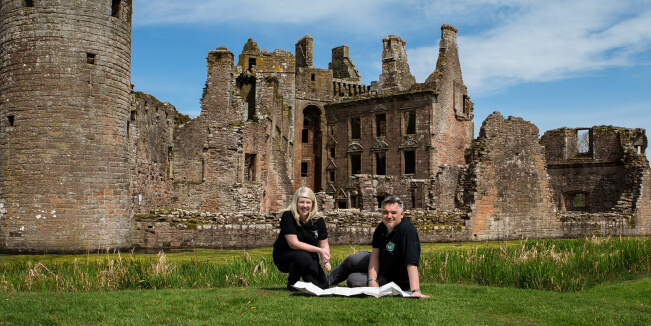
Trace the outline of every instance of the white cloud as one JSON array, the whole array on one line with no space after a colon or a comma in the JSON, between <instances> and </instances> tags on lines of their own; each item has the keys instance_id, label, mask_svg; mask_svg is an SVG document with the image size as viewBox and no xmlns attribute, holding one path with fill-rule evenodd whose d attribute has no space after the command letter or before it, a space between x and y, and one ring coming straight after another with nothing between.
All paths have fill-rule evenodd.
<instances>
[{"instance_id":1,"label":"white cloud","mask_svg":"<svg viewBox=\"0 0 651 326\"><path fill-rule=\"evenodd\" d=\"M641 11L635 12L617 2L576 1L568 3L564 1L549 1L524 7L508 21L477 35L461 35L458 39L465 83L477 94L489 92L518 83L556 80L610 67L634 64L631 59L635 54L651 49L651 9L645 8Z\"/></svg>"}]
</instances>

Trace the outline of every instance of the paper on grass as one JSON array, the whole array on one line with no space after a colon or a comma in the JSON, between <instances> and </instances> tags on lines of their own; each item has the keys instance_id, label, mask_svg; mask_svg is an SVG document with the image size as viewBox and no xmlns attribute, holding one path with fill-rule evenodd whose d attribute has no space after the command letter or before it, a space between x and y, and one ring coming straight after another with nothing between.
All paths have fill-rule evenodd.
<instances>
[{"instance_id":1,"label":"paper on grass","mask_svg":"<svg viewBox=\"0 0 651 326\"><path fill-rule=\"evenodd\" d=\"M392 282L382 286L383 287L357 287L353 288L343 287L335 287L326 289L322 289L311 283L298 281L292 286L295 288L304 293L320 296L327 296L331 295L344 296L352 296L363 295L372 296L378 298L384 296L395 296L410 297L411 293L406 291L402 291L401 288Z\"/></svg>"}]
</instances>

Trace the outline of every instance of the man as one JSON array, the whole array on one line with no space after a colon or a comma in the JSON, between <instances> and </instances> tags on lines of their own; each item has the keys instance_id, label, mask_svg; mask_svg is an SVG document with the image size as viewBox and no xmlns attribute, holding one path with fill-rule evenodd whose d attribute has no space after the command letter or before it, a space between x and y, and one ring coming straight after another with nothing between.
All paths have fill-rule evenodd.
<instances>
[{"instance_id":1,"label":"man","mask_svg":"<svg viewBox=\"0 0 651 326\"><path fill-rule=\"evenodd\" d=\"M362 251L349 256L327 276L330 286L335 285L346 279L349 286L356 287L363 286L378 287L391 282L395 283L405 291L412 291L411 297L430 297L421 293L420 288L418 269L421 249L417 231L415 227L409 219L403 219L403 203L400 198L391 196L382 201L382 221L377 227L374 233L372 243L373 252Z\"/></svg>"}]
</instances>

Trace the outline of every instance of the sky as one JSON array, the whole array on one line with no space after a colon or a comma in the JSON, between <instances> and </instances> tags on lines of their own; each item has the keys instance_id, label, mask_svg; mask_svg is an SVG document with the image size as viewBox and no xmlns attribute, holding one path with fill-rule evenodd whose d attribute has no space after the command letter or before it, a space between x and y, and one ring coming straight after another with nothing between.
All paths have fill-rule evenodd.
<instances>
[{"instance_id":1,"label":"sky","mask_svg":"<svg viewBox=\"0 0 651 326\"><path fill-rule=\"evenodd\" d=\"M327 68L333 48L348 44L351 58L366 84L379 79L381 71L382 38L392 34L405 39L410 70L418 82L423 82L435 69L442 24L451 24L458 29L458 43L463 79L475 108L475 136L488 114L498 110L504 117L513 116L520 117L537 125L541 135L547 130L565 127L576 128L604 125L647 129L651 138L651 0L312 0L134 0L132 39L132 81L136 91L142 91L172 104L181 112L193 117L201 113L200 100L206 80L206 57L209 51L225 45L237 58L248 38L253 38L261 49L294 51L296 42L308 33L314 38L314 67Z\"/></svg>"}]
</instances>

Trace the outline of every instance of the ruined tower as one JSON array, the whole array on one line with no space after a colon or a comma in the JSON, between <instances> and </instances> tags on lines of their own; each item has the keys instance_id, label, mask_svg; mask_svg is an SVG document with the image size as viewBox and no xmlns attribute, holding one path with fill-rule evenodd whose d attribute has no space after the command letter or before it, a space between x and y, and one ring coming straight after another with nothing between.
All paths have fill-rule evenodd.
<instances>
[{"instance_id":1,"label":"ruined tower","mask_svg":"<svg viewBox=\"0 0 651 326\"><path fill-rule=\"evenodd\" d=\"M130 246L129 177L128 146L130 115L130 73L132 1L128 0L36 0L0 0L0 163L3 168L0 178L0 251L60 251L93 250Z\"/></svg>"}]
</instances>

